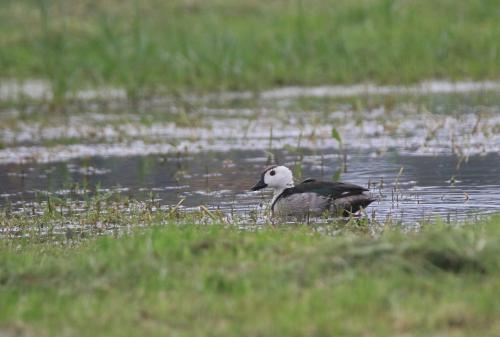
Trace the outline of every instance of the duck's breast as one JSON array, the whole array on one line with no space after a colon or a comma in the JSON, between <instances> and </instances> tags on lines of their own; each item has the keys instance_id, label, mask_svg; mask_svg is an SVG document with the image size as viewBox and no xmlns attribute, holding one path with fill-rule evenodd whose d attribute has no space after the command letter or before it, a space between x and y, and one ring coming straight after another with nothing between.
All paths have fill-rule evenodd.
<instances>
[{"instance_id":1,"label":"duck's breast","mask_svg":"<svg viewBox=\"0 0 500 337\"><path fill-rule=\"evenodd\" d=\"M300 193L292 194L277 200L273 207L273 212L278 215L295 215L316 214L320 214L329 208L331 199L326 196L311 192L306 193Z\"/></svg>"}]
</instances>

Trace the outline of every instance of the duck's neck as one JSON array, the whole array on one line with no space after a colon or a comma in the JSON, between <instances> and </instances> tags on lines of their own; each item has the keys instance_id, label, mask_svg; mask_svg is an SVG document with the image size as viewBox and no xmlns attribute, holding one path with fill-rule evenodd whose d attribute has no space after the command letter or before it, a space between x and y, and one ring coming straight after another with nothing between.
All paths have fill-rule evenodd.
<instances>
[{"instance_id":1,"label":"duck's neck","mask_svg":"<svg viewBox=\"0 0 500 337\"><path fill-rule=\"evenodd\" d=\"M294 187L294 183L292 181L290 184L289 182L286 186L280 187L278 187L274 189L274 194L271 203L271 205L273 205L277 198L282 194L285 189Z\"/></svg>"}]
</instances>

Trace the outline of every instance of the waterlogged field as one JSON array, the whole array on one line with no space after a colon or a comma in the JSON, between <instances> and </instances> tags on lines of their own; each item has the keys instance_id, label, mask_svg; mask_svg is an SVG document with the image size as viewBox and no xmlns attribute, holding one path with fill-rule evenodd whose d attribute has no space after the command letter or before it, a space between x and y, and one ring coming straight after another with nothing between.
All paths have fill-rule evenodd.
<instances>
[{"instance_id":1,"label":"waterlogged field","mask_svg":"<svg viewBox=\"0 0 500 337\"><path fill-rule=\"evenodd\" d=\"M459 83L429 82L418 86L402 87L353 86L282 89L262 92L259 96L241 92L179 98L164 96L144 101L133 107L126 98L103 101L94 97L69 107L75 110L67 116L44 113L45 105L29 106L17 110L5 109L2 115L0 161L1 205L10 215L36 217L54 208L63 218L55 226L60 233L79 226L83 229L96 224L75 219L64 222L64 215L89 212L93 213L90 200L94 197L113 204L124 213L134 213L128 206L132 201L141 209L150 207L154 213L170 212L173 207L184 214L200 211L210 219L210 212L218 212L217 219L240 226L262 225L269 221L266 211L271 194L249 192L264 166L277 162L291 167L298 181L308 177L326 180L342 180L368 187L377 199L366 211L366 218L378 223L402 224L411 227L439 219L448 222L470 221L498 211L500 207L497 173L500 162L500 114L499 86L495 83ZM128 224L109 218L104 229L128 228ZM10 230L21 234L22 228L15 226Z\"/></svg>"},{"instance_id":2,"label":"waterlogged field","mask_svg":"<svg viewBox=\"0 0 500 337\"><path fill-rule=\"evenodd\" d=\"M495 84L468 84L464 87L440 83L438 93L392 87L362 87L371 93L351 95L361 88L355 87L325 88L268 91L260 97L243 93L178 98L160 97L133 105L124 97L104 101L95 97L67 106L68 115L50 114L48 105L28 103L2 109L0 129L0 336L135 336L139 335L216 336L342 335L401 336L497 336L500 329L500 308L497 296L500 290L499 233L500 218L488 215L499 210L498 189L500 100ZM315 219L306 224L270 222L266 209L270 194L248 192L264 166L274 161L291 166L298 179L309 177L348 181L369 187L377 199L362 216L343 219Z\"/></svg>"},{"instance_id":3,"label":"waterlogged field","mask_svg":"<svg viewBox=\"0 0 500 337\"><path fill-rule=\"evenodd\" d=\"M500 210L500 33L498 0L451 1L343 0L284 1L112 0L45 1L0 0L0 295L0 336L333 336L500 336L500 266L499 217L494 215ZM375 200L363 213L345 218L318 217L301 223L272 220L268 208L270 191L249 192L265 166L274 163L290 166L297 181L307 178L352 182L369 188Z\"/></svg>"}]
</instances>

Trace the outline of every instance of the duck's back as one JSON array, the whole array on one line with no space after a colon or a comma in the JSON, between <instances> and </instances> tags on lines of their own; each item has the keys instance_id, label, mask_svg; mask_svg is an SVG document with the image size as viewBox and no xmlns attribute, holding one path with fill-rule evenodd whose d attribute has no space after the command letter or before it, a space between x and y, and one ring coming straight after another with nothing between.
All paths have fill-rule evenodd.
<instances>
[{"instance_id":1,"label":"duck's back","mask_svg":"<svg viewBox=\"0 0 500 337\"><path fill-rule=\"evenodd\" d=\"M364 193L367 189L357 185L338 182L325 182L308 179L294 187L286 189L277 197L272 206L273 213L279 215L291 216L318 215L327 212L331 212L339 214L347 212L356 212L361 208L367 207L374 199Z\"/></svg>"}]
</instances>

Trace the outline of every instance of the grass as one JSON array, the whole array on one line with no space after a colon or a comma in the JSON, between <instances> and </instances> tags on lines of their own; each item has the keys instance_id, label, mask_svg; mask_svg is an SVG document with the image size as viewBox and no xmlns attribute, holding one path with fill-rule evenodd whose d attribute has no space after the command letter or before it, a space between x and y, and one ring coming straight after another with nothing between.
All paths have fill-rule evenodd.
<instances>
[{"instance_id":1,"label":"grass","mask_svg":"<svg viewBox=\"0 0 500 337\"><path fill-rule=\"evenodd\" d=\"M427 79L497 79L500 72L500 28L498 24L499 0L444 1L348 0L279 1L213 0L209 1L109 0L104 1L82 0L69 2L61 0L5 0L0 5L0 64L2 76L19 79L44 78L49 80L53 90L55 102L64 101L65 94L82 87L109 85L125 88L130 98L165 90L171 92L258 89L290 84L309 85L371 81L381 83L410 83Z\"/></svg>"},{"instance_id":2,"label":"grass","mask_svg":"<svg viewBox=\"0 0 500 337\"><path fill-rule=\"evenodd\" d=\"M496 298L500 288L500 216L490 221L456 228L434 224L417 233L403 233L400 229L388 228L377 237L344 228L336 237L321 235L311 227L285 226L249 232L222 225L168 225L140 230L133 235L119 238L99 237L77 242L36 242L32 240L0 240L0 330L4 335L71 336L147 335L204 336L333 336L404 336L497 336L500 329L500 306Z\"/></svg>"},{"instance_id":3,"label":"grass","mask_svg":"<svg viewBox=\"0 0 500 337\"><path fill-rule=\"evenodd\" d=\"M500 305L497 300L500 289L500 216L484 222L454 228L441 224L427 224L416 234L391 225L374 229L354 221L321 227L291 226L266 227L255 231L237 229L235 225L213 224L225 220L221 214L207 210L187 216L177 208L161 209L154 197L142 203L104 193L75 203L43 195L25 214L13 214L8 202L0 216L0 230L20 229L25 238L0 238L0 336L136 336L140 335L208 336L360 336L500 336ZM23 80L37 78L48 80L54 94L51 110L71 103L66 95L81 88L112 86L124 88L132 101L161 91L181 99L184 93L224 90L255 90L284 85L312 85L365 82L388 83L411 83L429 79L499 80L500 68L499 0L439 1L353 0L272 1L94 0L5 0L0 2L0 66L2 77ZM328 110L345 105L362 111L373 106L395 107L408 99L389 96L315 100L293 99L290 108ZM0 102L0 109L7 110L16 105L23 115L2 118L4 130L15 129L21 121L53 122L26 99ZM466 105L496 105L497 96L440 95L416 100L424 106L446 106L455 114L455 99ZM178 117L162 112L144 114L138 123L147 125L161 120L192 126L190 111L198 107L184 106L186 112ZM72 143L79 139L65 138L45 141L45 145ZM13 144L0 142L0 149ZM234 104L259 104L253 101ZM70 222L78 228L67 229Z\"/></svg>"}]
</instances>

